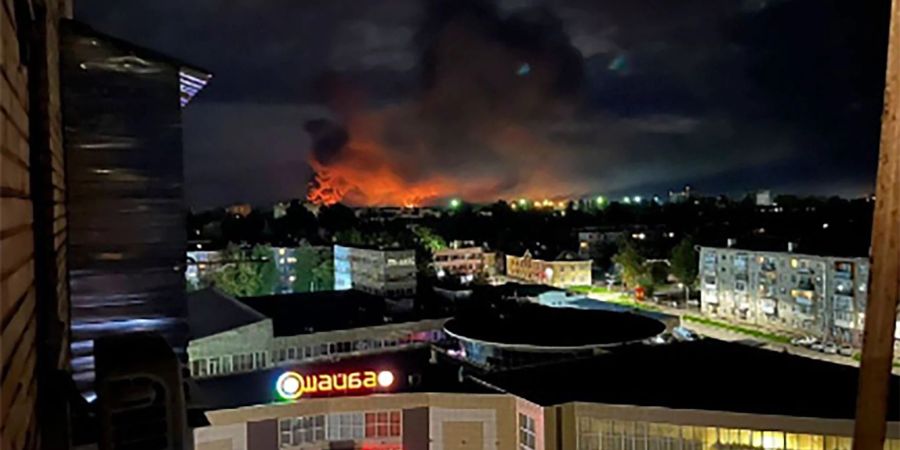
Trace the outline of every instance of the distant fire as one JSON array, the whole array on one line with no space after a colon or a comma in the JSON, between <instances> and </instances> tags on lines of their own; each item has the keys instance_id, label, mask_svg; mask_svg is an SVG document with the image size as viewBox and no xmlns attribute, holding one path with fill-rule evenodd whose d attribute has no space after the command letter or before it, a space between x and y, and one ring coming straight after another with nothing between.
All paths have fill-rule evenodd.
<instances>
[{"instance_id":1,"label":"distant fire","mask_svg":"<svg viewBox=\"0 0 900 450\"><path fill-rule=\"evenodd\" d=\"M315 173L315 178L311 184L307 196L308 201L318 204L330 205L341 201L354 205L372 205L412 207L430 203L452 191L452 182L440 178L412 181L403 178L399 162L383 146L375 137L380 131L380 118L372 116L354 118L347 123L351 138L327 165L317 158L317 153L312 151L309 162Z\"/></svg>"},{"instance_id":2,"label":"distant fire","mask_svg":"<svg viewBox=\"0 0 900 450\"><path fill-rule=\"evenodd\" d=\"M521 198L558 200L588 192L587 182L583 158L572 158L580 152L559 137L565 135L578 108L583 76L582 58L564 33L546 27L554 18L537 15L534 23L508 19L470 2L428 2L455 6L429 9L435 20L421 34L425 48L419 88L402 100L371 99L363 83L335 73L321 78L316 88L334 114L305 123L314 144L308 160L316 175L309 188L308 200L320 204L345 203L360 206L422 206L446 202L455 197L472 203ZM514 37L523 35L523 25L535 36L526 44Z\"/></svg>"}]
</instances>

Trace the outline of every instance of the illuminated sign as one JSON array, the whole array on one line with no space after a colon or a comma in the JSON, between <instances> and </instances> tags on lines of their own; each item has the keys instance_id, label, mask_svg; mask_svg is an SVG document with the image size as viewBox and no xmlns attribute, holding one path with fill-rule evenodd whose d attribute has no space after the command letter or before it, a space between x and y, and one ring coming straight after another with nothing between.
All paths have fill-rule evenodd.
<instances>
[{"instance_id":1,"label":"illuminated sign","mask_svg":"<svg viewBox=\"0 0 900 450\"><path fill-rule=\"evenodd\" d=\"M378 372L369 370L344 373L326 373L305 375L291 371L286 372L279 376L276 382L276 390L280 397L286 400L297 400L304 394L327 393L350 393L358 391L380 388L387 388L393 385L396 376L391 372L386 370Z\"/></svg>"}]
</instances>

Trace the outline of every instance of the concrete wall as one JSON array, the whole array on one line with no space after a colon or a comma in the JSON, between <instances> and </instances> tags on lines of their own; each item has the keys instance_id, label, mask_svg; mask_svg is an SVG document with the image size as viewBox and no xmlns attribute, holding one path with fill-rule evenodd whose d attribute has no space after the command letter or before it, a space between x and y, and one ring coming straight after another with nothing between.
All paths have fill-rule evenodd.
<instances>
[{"instance_id":1,"label":"concrete wall","mask_svg":"<svg viewBox=\"0 0 900 450\"><path fill-rule=\"evenodd\" d=\"M0 390L0 432L4 450L35 448L40 445L35 413L38 399L38 375L67 365L68 299L66 276L66 229L64 156L62 148L58 60L58 18L69 13L72 6L63 1L0 0L0 321L2 328L0 339L0 371L3 375ZM31 35L30 42L20 40Z\"/></svg>"}]
</instances>

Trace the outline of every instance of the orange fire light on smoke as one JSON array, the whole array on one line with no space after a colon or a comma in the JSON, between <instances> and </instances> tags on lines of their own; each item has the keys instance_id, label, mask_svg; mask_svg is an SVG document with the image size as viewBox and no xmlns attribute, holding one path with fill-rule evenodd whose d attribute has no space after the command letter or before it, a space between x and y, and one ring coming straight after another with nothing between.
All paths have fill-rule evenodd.
<instances>
[{"instance_id":1,"label":"orange fire light on smoke","mask_svg":"<svg viewBox=\"0 0 900 450\"><path fill-rule=\"evenodd\" d=\"M417 181L410 181L403 177L397 155L392 155L379 140L383 128L384 114L358 114L349 118L346 125L350 135L350 140L335 159L327 164L321 164L312 154L309 162L316 175L307 195L308 200L314 203L328 205L340 202L356 205L401 206L408 207L422 206L453 191L453 181L436 176Z\"/></svg>"},{"instance_id":2,"label":"orange fire light on smoke","mask_svg":"<svg viewBox=\"0 0 900 450\"><path fill-rule=\"evenodd\" d=\"M309 164L315 172L315 178L309 187L306 199L318 205L329 205L341 202L356 206L395 206L414 207L434 204L449 198L460 198L474 202L493 202L500 198L540 198L563 199L584 188L576 182L557 173L558 148L524 127L499 126L484 136L484 143L508 163L502 167L506 175L515 174L516 182L512 185L505 183L501 175L487 170L478 174L468 170L450 169L430 161L432 149L422 136L409 136L403 151L388 147L383 138L386 124L392 120L404 120L402 107L397 109L362 112L358 110L346 117L344 124L350 139L327 163L317 160L314 152L310 153Z\"/></svg>"}]
</instances>

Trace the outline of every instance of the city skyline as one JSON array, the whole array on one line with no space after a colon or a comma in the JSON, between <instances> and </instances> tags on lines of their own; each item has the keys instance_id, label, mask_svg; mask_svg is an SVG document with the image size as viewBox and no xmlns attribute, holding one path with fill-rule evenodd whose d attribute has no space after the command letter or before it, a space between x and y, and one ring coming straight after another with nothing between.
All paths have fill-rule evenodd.
<instances>
[{"instance_id":1,"label":"city skyline","mask_svg":"<svg viewBox=\"0 0 900 450\"><path fill-rule=\"evenodd\" d=\"M656 191L690 182L709 192L737 193L762 187L805 194L861 196L873 191L883 79L887 3L859 5L792 0L771 2L748 1L710 6L703 2L651 5L659 14L637 14L648 9L570 0L544 8L532 1L469 2L441 8L413 0L372 3L361 9L343 1L301 7L273 2L222 6L214 2L124 4L104 1L78 2L75 16L102 30L198 63L216 73L216 89L198 97L185 113L185 175L189 205L200 208L237 202L264 203L305 196L313 166L337 180L342 199L351 204L441 203L454 196L474 201L519 197L550 198ZM462 57L446 42L466 42Z\"/></svg>"}]
</instances>

